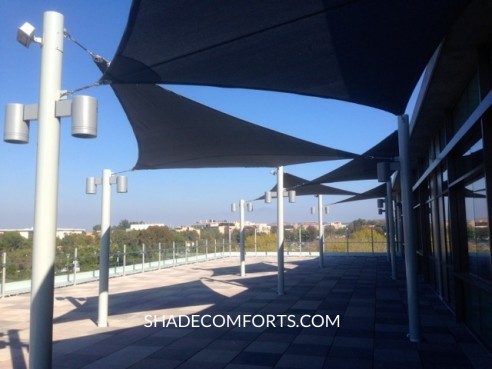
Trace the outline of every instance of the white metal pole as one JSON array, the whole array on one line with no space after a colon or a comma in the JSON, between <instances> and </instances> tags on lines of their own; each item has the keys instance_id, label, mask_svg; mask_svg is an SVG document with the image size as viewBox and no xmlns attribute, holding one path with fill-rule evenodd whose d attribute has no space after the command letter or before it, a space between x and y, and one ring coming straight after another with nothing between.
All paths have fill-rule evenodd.
<instances>
[{"instance_id":1,"label":"white metal pole","mask_svg":"<svg viewBox=\"0 0 492 369\"><path fill-rule=\"evenodd\" d=\"M176 264L176 248L175 241L173 241L172 245L173 251L172 249L173 253L173 266L177 265Z\"/></svg>"},{"instance_id":2,"label":"white metal pole","mask_svg":"<svg viewBox=\"0 0 492 369\"><path fill-rule=\"evenodd\" d=\"M245 239L244 234L245 212L245 202L244 200L240 200L239 204L240 216L240 274L242 277L245 276Z\"/></svg>"},{"instance_id":3,"label":"white metal pole","mask_svg":"<svg viewBox=\"0 0 492 369\"><path fill-rule=\"evenodd\" d=\"M284 229L284 203L283 190L284 192L283 183L283 175L284 173L283 166L279 166L277 169L277 248L278 270L278 286L277 290L279 295L284 295Z\"/></svg>"},{"instance_id":4,"label":"white metal pole","mask_svg":"<svg viewBox=\"0 0 492 369\"><path fill-rule=\"evenodd\" d=\"M123 276L126 276L126 255L127 257L126 248L126 244L124 244L123 247Z\"/></svg>"},{"instance_id":5,"label":"white metal pole","mask_svg":"<svg viewBox=\"0 0 492 369\"><path fill-rule=\"evenodd\" d=\"M413 342L417 342L421 341L420 324L419 303L417 277L416 250L414 234L413 205L413 198L411 182L411 170L410 151L409 144L410 140L409 123L407 114L398 117L398 126L400 165L400 174L402 201L402 209L405 244L405 255L407 294L409 325L409 339Z\"/></svg>"},{"instance_id":6,"label":"white metal pole","mask_svg":"<svg viewBox=\"0 0 492 369\"><path fill-rule=\"evenodd\" d=\"M54 286L54 262L55 258L59 161L60 137L60 121L55 114L55 101L60 99L64 30L64 16L55 12L44 12L41 57L40 92L38 118L38 137L34 219L31 292L29 355L29 365L30 369L51 368L52 360L52 345Z\"/></svg>"},{"instance_id":7,"label":"white metal pole","mask_svg":"<svg viewBox=\"0 0 492 369\"><path fill-rule=\"evenodd\" d=\"M390 249L391 275L392 279L396 280L397 276L396 275L396 261L395 238L395 228L394 219L393 204L392 187L391 180L386 181L387 191L386 202L387 206L386 209L386 213L388 221L388 233Z\"/></svg>"},{"instance_id":8,"label":"white metal pole","mask_svg":"<svg viewBox=\"0 0 492 369\"><path fill-rule=\"evenodd\" d=\"M73 270L73 285L75 286L77 283L77 268L79 267L78 256L78 249L76 246L74 249L74 253Z\"/></svg>"},{"instance_id":9,"label":"white metal pole","mask_svg":"<svg viewBox=\"0 0 492 369\"><path fill-rule=\"evenodd\" d=\"M300 224L299 227L299 233L298 231L299 235L298 235L299 237L299 248L300 246L299 256L301 256L302 252L302 224ZM289 250L288 251L289 253Z\"/></svg>"},{"instance_id":10,"label":"white metal pole","mask_svg":"<svg viewBox=\"0 0 492 369\"><path fill-rule=\"evenodd\" d=\"M145 244L142 244L142 249L141 253L142 257L141 259L142 265L142 271L140 272L144 273L145 269Z\"/></svg>"},{"instance_id":11,"label":"white metal pole","mask_svg":"<svg viewBox=\"0 0 492 369\"><path fill-rule=\"evenodd\" d=\"M229 256L231 256L231 244L232 240L231 235L231 229L230 225L228 226L229 236L228 234L229 240Z\"/></svg>"},{"instance_id":12,"label":"white metal pole","mask_svg":"<svg viewBox=\"0 0 492 369\"><path fill-rule=\"evenodd\" d=\"M1 296L2 300L5 296L5 292L6 274L6 252L3 252L2 255L2 281Z\"/></svg>"},{"instance_id":13,"label":"white metal pole","mask_svg":"<svg viewBox=\"0 0 492 369\"><path fill-rule=\"evenodd\" d=\"M100 254L99 277L99 292L98 315L98 327L108 327L108 311L109 261L110 233L110 217L111 195L111 183L110 185L111 170L104 168L102 176L102 195L101 228L101 247Z\"/></svg>"},{"instance_id":14,"label":"white metal pole","mask_svg":"<svg viewBox=\"0 0 492 369\"><path fill-rule=\"evenodd\" d=\"M323 197L320 193L318 196L318 210L319 232L319 255L320 267L324 269L324 236L323 215Z\"/></svg>"}]
</instances>

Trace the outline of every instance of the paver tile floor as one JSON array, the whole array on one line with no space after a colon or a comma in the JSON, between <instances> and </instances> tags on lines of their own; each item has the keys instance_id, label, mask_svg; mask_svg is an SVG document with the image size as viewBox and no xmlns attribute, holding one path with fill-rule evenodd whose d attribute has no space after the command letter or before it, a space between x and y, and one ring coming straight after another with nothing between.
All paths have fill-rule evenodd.
<instances>
[{"instance_id":1,"label":"paver tile floor","mask_svg":"<svg viewBox=\"0 0 492 369\"><path fill-rule=\"evenodd\" d=\"M317 258L301 257L285 257L285 295L277 295L277 270L275 257L252 257L247 259L247 275L240 278L237 258L231 257L110 279L109 328L96 327L98 283L92 282L55 290L53 333L53 368L147 368L255 369L278 368L358 368L479 369L492 368L492 358L461 323L457 323L452 315L427 285L420 284L420 305L423 339L421 343L410 343L406 337L407 329L406 296L403 268L400 260L398 281L392 281L386 256L325 256L325 268L320 270ZM29 294L0 299L0 369L23 369L28 367Z\"/></svg>"}]
</instances>

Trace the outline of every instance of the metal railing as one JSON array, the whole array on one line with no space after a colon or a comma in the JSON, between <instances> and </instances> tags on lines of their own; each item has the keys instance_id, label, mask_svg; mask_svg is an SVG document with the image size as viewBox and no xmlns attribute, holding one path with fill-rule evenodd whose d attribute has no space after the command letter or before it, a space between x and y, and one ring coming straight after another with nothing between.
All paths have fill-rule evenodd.
<instances>
[{"instance_id":1,"label":"metal railing","mask_svg":"<svg viewBox=\"0 0 492 369\"><path fill-rule=\"evenodd\" d=\"M109 277L120 277L131 274L144 272L232 256L239 256L239 244L234 242L230 243L223 241L202 241L184 244L173 243L169 244L159 243L155 245L112 245L109 260ZM59 287L92 281L99 279L99 254L95 252L86 252L83 247L77 247L70 253L58 252L55 261L55 286ZM20 259L9 259L7 253L3 252L1 256L1 274L0 297L29 292L30 286L31 257L27 253ZM325 254L338 254L365 253L374 254L387 252L385 241L355 241L348 238L336 239L325 239L324 248ZM319 256L319 241L303 242L294 242L284 243L284 252L286 256ZM254 243L245 246L247 256L261 256L276 255L276 243Z\"/></svg>"}]
</instances>

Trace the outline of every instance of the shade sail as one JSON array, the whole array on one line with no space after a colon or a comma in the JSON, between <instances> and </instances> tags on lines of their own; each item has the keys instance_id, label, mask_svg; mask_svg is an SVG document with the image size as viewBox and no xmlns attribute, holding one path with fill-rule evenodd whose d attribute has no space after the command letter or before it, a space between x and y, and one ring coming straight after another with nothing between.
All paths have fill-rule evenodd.
<instances>
[{"instance_id":1,"label":"shade sail","mask_svg":"<svg viewBox=\"0 0 492 369\"><path fill-rule=\"evenodd\" d=\"M313 195L356 195L355 192L345 190L329 186L317 184L310 184L309 180L284 172L284 188L287 190L296 190L296 196ZM265 195L263 195L255 200L265 200ZM277 191L277 187L276 184L270 191Z\"/></svg>"},{"instance_id":2,"label":"shade sail","mask_svg":"<svg viewBox=\"0 0 492 369\"><path fill-rule=\"evenodd\" d=\"M364 200L370 199L381 198L385 198L387 193L386 192L386 184L384 183L376 187L367 191L349 198L339 201L333 204L335 204Z\"/></svg>"},{"instance_id":3,"label":"shade sail","mask_svg":"<svg viewBox=\"0 0 492 369\"><path fill-rule=\"evenodd\" d=\"M273 167L284 165L320 161L353 158L359 155L316 144L268 129L231 116L183 97L156 85L111 84L131 124L137 140L139 156L134 169L194 168L233 167Z\"/></svg>"},{"instance_id":4,"label":"shade sail","mask_svg":"<svg viewBox=\"0 0 492 369\"><path fill-rule=\"evenodd\" d=\"M346 181L358 180L377 179L377 163L384 161L391 161L398 156L398 133L396 130L379 143L364 153L359 157L332 171L311 181L312 184L321 183L328 183Z\"/></svg>"},{"instance_id":5,"label":"shade sail","mask_svg":"<svg viewBox=\"0 0 492 369\"><path fill-rule=\"evenodd\" d=\"M419 0L405 1L383 0L276 0L234 0L133 0L126 28L113 62L103 78L114 83L166 83L223 86L280 91L343 100L379 108L395 114L403 113L412 92L427 62L453 22L469 1L463 0Z\"/></svg>"}]
</instances>

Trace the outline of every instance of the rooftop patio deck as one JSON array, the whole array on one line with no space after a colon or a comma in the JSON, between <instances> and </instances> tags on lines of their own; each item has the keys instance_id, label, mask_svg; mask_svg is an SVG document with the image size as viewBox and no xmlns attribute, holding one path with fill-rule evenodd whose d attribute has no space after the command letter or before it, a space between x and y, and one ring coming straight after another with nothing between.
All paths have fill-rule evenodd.
<instances>
[{"instance_id":1,"label":"rooftop patio deck","mask_svg":"<svg viewBox=\"0 0 492 369\"><path fill-rule=\"evenodd\" d=\"M420 299L423 342L413 344L407 340L406 296L402 264L399 269L400 280L392 281L386 255L348 256L331 256L326 256L326 267L320 270L317 259L306 257L285 257L285 295L279 297L276 292L277 274L275 257L251 257L247 259L247 276L239 277L238 257L231 257L110 279L109 328L100 328L96 325L98 284L94 282L56 289L55 295L53 368L206 368L249 369L282 368L430 368L492 368L492 358L473 337L464 325L458 322L427 285L420 285ZM29 294L0 299L0 368L28 368ZM207 326L213 318L218 326L226 316L245 318L249 315L256 316L246 327L233 326L225 327L186 327L186 318L179 325L178 316L194 314ZM175 323L163 328L162 315L175 318ZM321 318L329 315L328 323L321 327ZM334 322L339 315L339 327ZM283 314L292 319L282 318Z\"/></svg>"}]
</instances>

